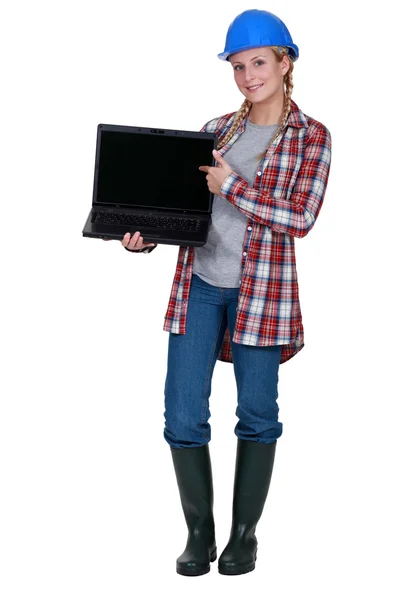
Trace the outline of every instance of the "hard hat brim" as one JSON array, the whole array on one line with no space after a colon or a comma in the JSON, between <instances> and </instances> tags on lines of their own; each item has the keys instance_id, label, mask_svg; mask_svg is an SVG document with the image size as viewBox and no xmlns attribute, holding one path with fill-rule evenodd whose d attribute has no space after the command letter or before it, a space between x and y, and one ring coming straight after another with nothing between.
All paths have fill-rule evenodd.
<instances>
[{"instance_id":1,"label":"hard hat brim","mask_svg":"<svg viewBox=\"0 0 400 600\"><path fill-rule=\"evenodd\" d=\"M218 58L224 61L228 60L229 56L239 52L245 51L250 49L268 46L268 44L261 45L252 45L240 47L241 48L231 49L229 52L225 52L218 54ZM286 46L291 50L290 56L294 63L298 58L299 53L298 48L294 43L290 46Z\"/></svg>"}]
</instances>

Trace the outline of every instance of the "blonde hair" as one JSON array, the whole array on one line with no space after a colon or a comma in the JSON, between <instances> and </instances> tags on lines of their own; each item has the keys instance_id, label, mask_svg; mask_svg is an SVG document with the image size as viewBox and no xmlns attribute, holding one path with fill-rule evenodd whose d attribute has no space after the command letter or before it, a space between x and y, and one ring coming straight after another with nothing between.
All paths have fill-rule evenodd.
<instances>
[{"instance_id":1,"label":"blonde hair","mask_svg":"<svg viewBox=\"0 0 400 600\"><path fill-rule=\"evenodd\" d=\"M282 130L285 123L290 112L291 105L290 101L293 88L293 79L292 74L294 65L286 47L282 47L282 54L279 50L277 46L271 46L278 63L282 62L284 55L288 56L289 62L289 68L284 77L285 95L284 105L278 129L266 148L264 152L257 156L258 161L262 159L272 143L279 135ZM221 140L219 140L217 148L218 150L223 146L228 143L235 133L239 126L249 113L251 108L252 104L249 100L245 99L235 116L231 126L228 131Z\"/></svg>"}]
</instances>

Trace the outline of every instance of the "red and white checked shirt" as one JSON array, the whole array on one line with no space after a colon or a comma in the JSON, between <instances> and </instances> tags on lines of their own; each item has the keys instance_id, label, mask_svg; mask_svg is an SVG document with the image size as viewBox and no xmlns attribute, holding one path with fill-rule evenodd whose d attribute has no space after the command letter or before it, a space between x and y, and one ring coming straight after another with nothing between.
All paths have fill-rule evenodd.
<instances>
[{"instance_id":1,"label":"red and white checked shirt","mask_svg":"<svg viewBox=\"0 0 400 600\"><path fill-rule=\"evenodd\" d=\"M269 148L260 164L252 187L234 171L228 175L222 185L220 195L249 218L244 238L241 264L242 270L235 327L232 342L256 346L283 345L280 363L286 362L304 347L304 334L298 288L294 239L306 236L314 225L322 205L329 176L331 156L331 136L329 130L321 123L303 113L291 99L291 111L282 131ZM164 319L163 330L178 334L185 334L187 309L194 261L194 247L180 246L168 306ZM205 123L201 131L216 133L220 140L225 135L234 119L235 113L229 113ZM217 359L233 363L228 326ZM219 150L222 157L245 130L247 117L228 143Z\"/></svg>"}]
</instances>

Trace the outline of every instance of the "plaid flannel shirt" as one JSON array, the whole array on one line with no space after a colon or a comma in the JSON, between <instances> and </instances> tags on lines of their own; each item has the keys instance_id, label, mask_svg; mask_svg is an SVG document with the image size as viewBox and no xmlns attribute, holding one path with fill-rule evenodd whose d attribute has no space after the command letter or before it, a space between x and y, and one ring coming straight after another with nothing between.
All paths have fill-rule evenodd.
<instances>
[{"instance_id":1,"label":"plaid flannel shirt","mask_svg":"<svg viewBox=\"0 0 400 600\"><path fill-rule=\"evenodd\" d=\"M220 195L249 218L244 238L241 265L241 275L236 322L233 334L234 343L258 346L283 345L280 363L286 362L304 347L304 334L299 297L294 240L306 236L314 226L324 199L330 169L331 153L331 136L329 130L321 123L303 113L291 99L291 111L283 129L280 134L270 146L260 164L252 187L235 172L230 173L223 182ZM178 252L177 263L164 322L163 330L178 334L185 334L187 309L194 261L194 247L180 246ZM216 133L219 139L225 135L234 119L235 113L229 113L206 123L200 131ZM233 363L228 325L218 355L218 360ZM247 117L228 143L219 150L222 157L245 130Z\"/></svg>"}]
</instances>

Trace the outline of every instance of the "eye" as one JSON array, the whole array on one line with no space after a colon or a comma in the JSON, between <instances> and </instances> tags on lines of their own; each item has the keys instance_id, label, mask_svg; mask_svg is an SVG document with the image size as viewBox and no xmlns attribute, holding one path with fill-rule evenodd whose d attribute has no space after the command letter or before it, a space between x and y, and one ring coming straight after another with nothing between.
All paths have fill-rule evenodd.
<instances>
[{"instance_id":1,"label":"eye","mask_svg":"<svg viewBox=\"0 0 400 600\"><path fill-rule=\"evenodd\" d=\"M256 60L254 64L264 64L266 63L262 60ZM233 69L237 71L239 67L241 70L241 65L236 65Z\"/></svg>"}]
</instances>

